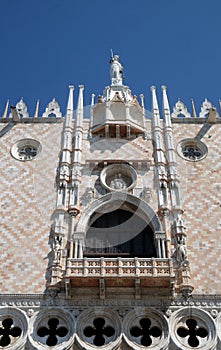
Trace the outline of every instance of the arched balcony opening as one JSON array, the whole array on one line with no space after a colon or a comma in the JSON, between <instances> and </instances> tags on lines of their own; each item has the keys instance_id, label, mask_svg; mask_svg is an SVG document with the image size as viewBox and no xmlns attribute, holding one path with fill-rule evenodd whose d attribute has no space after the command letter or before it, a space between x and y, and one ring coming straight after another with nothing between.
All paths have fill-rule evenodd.
<instances>
[{"instance_id":1,"label":"arched balcony opening","mask_svg":"<svg viewBox=\"0 0 221 350\"><path fill-rule=\"evenodd\" d=\"M84 252L84 257L128 257L151 258L157 257L154 241L154 234L150 225L142 218L133 211L130 211L120 208L103 214L102 215L96 212L92 215L86 235L85 247Z\"/></svg>"},{"instance_id":2,"label":"arched balcony opening","mask_svg":"<svg viewBox=\"0 0 221 350\"><path fill-rule=\"evenodd\" d=\"M100 298L105 298L106 291L111 294L116 292L115 288L127 287L134 291L136 298L140 298L141 293L141 289L155 287L157 282L158 287L169 290L172 273L171 259L168 255L168 242L166 238L166 234L163 230L159 219L157 215L151 207L144 201L128 193L122 192L111 192L96 200L84 210L76 226L73 236L73 244L70 256L67 261L66 280L66 292L70 295L72 288L84 288L93 287L95 291L99 288Z\"/></svg>"}]
</instances>

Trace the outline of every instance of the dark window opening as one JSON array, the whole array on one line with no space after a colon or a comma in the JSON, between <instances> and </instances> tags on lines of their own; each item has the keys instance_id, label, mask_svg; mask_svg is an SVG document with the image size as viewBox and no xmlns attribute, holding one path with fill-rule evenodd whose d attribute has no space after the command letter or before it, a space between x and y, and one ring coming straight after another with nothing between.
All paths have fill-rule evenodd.
<instances>
[{"instance_id":1,"label":"dark window opening","mask_svg":"<svg viewBox=\"0 0 221 350\"><path fill-rule=\"evenodd\" d=\"M59 320L56 318L50 318L48 322L48 327L40 327L37 331L37 333L39 337L43 337L47 336L46 344L49 346L54 346L58 344L60 338L67 336L68 330L67 328L63 326L59 326Z\"/></svg>"},{"instance_id":2,"label":"dark window opening","mask_svg":"<svg viewBox=\"0 0 221 350\"><path fill-rule=\"evenodd\" d=\"M102 318L95 318L93 322L93 327L89 326L84 329L84 335L89 338L92 337L93 337L93 344L97 346L103 346L105 343L105 339L111 337L115 334L115 330L110 326L105 326L105 320Z\"/></svg>"},{"instance_id":3,"label":"dark window opening","mask_svg":"<svg viewBox=\"0 0 221 350\"><path fill-rule=\"evenodd\" d=\"M199 338L205 338L208 336L208 332L205 328L201 327L199 327L196 320L194 319L187 319L186 322L186 327L182 327L178 328L177 332L178 336L182 337L183 338L188 337L188 344L192 347L198 347L200 343L199 340Z\"/></svg>"},{"instance_id":4,"label":"dark window opening","mask_svg":"<svg viewBox=\"0 0 221 350\"><path fill-rule=\"evenodd\" d=\"M130 332L133 337L140 338L140 344L146 347L150 346L152 343L152 338L155 337L157 338L161 336L162 335L162 331L159 327L153 326L155 327L152 327L152 323L150 319L148 318L143 318L139 321L140 325L141 326L136 326L131 329Z\"/></svg>"},{"instance_id":5,"label":"dark window opening","mask_svg":"<svg viewBox=\"0 0 221 350\"><path fill-rule=\"evenodd\" d=\"M148 258L157 257L153 241L153 232L151 227L135 213L130 212L122 209L117 209L117 210L104 214L95 220L91 225L86 234L86 246L84 252L84 256L89 257L97 257L101 256L108 257L143 257Z\"/></svg>"},{"instance_id":6,"label":"dark window opening","mask_svg":"<svg viewBox=\"0 0 221 350\"><path fill-rule=\"evenodd\" d=\"M20 336L22 332L21 328L13 325L13 319L11 318L7 318L2 321L2 325L0 328L0 347L6 347L12 343L13 343L13 338L16 338Z\"/></svg>"}]
</instances>

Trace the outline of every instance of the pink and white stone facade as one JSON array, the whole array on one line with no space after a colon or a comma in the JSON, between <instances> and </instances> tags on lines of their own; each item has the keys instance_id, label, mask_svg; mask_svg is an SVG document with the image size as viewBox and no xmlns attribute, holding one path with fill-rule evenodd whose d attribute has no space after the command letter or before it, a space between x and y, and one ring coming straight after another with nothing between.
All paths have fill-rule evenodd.
<instances>
[{"instance_id":1,"label":"pink and white stone facade","mask_svg":"<svg viewBox=\"0 0 221 350\"><path fill-rule=\"evenodd\" d=\"M29 116L28 109L22 99L8 112L8 102L0 122L1 154L0 177L1 200L0 273L0 347L12 350L25 349L111 349L162 349L167 350L184 349L221 350L221 283L219 267L221 262L221 244L219 239L221 231L220 211L221 207L221 150L221 117L209 101L205 99L198 116L192 100L192 112L188 111L182 101L178 100L171 113L165 85L162 89L163 113L159 112L156 88L151 86L152 106L152 118L146 118L143 97L139 101L123 83L119 57L115 55L111 60L111 83L95 103L93 94L90 109L90 120L85 118L83 99L84 85L79 85L78 102L76 108L73 104L74 87L70 85L66 114L62 116L59 105L55 99L49 103L43 115L39 116L39 101L33 117ZM142 243L133 236L142 232ZM120 216L129 214L127 221L120 221ZM115 216L115 212L119 225L113 223ZM117 235L113 244L114 231Z\"/></svg>"}]
</instances>

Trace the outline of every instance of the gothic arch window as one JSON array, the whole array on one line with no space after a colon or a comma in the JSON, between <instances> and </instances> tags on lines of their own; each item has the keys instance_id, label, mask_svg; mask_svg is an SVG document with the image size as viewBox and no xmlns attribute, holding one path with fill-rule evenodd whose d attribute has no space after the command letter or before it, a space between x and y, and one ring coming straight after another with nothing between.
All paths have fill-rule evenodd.
<instances>
[{"instance_id":1,"label":"gothic arch window","mask_svg":"<svg viewBox=\"0 0 221 350\"><path fill-rule=\"evenodd\" d=\"M99 256L114 257L118 256L125 257L140 257L151 258L157 256L154 244L154 235L151 226L135 212L126 210L124 208L120 208L113 211L108 212L101 215L97 212L93 214L86 236L86 245L84 253L84 256L93 257Z\"/></svg>"}]
</instances>

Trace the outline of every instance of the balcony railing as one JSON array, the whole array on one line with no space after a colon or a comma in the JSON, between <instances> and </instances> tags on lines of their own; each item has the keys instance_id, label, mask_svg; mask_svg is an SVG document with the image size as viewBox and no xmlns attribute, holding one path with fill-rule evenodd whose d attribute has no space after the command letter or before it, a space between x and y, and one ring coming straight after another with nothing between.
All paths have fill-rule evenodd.
<instances>
[{"instance_id":1,"label":"balcony railing","mask_svg":"<svg viewBox=\"0 0 221 350\"><path fill-rule=\"evenodd\" d=\"M140 277L138 278L147 277L170 277L172 272L172 266L171 259L153 258L105 258L102 257L98 258L69 259L68 260L66 277L121 277Z\"/></svg>"}]
</instances>

